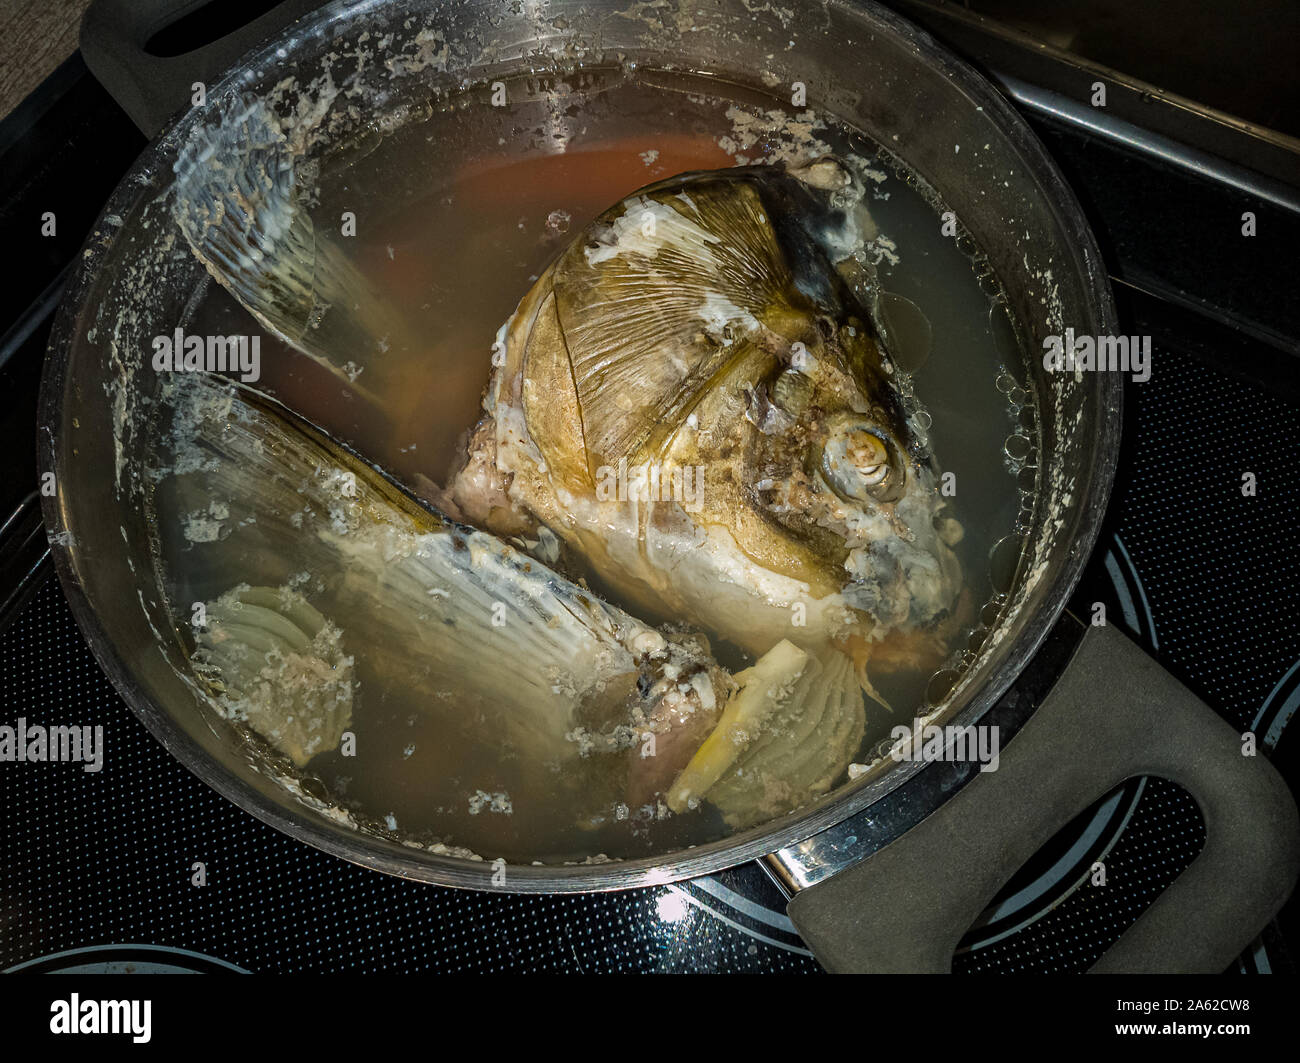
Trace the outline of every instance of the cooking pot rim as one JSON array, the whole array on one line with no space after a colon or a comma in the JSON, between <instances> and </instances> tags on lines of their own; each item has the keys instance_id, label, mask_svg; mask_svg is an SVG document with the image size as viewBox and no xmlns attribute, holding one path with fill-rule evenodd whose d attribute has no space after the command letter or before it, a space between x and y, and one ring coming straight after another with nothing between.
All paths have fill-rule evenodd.
<instances>
[{"instance_id":1,"label":"cooking pot rim","mask_svg":"<svg viewBox=\"0 0 1300 1063\"><path fill-rule=\"evenodd\" d=\"M68 547L66 515L57 495L42 497L43 514L59 578L73 614L96 659L128 706L172 756L226 799L287 835L353 863L403 877L453 887L532 893L588 892L656 885L707 874L756 859L806 839L846 819L896 790L924 767L916 763L900 763L866 785L844 787L793 814L715 842L655 856L582 865L510 865L502 883L492 882L492 864L407 847L332 823L305 806L290 808L257 790L201 748L168 711L153 702L124 662L79 583ZM1033 131L990 82L915 25L868 0L827 0L828 5L878 23L955 81L1009 141L1049 199L1064 233L1073 242L1102 331L1116 332L1113 297L1096 242L1073 193ZM119 231L105 223L107 216L129 217L132 205L171 178L159 165L200 116L191 108L177 114L147 146L113 192L80 252L51 331L40 389L37 444L40 468L57 470L59 424L77 322ZM1095 544L1114 477L1121 422L1122 381L1118 373L1097 374L1094 448L1086 499L1081 505L1076 546L1053 575L1041 605L1012 643L997 647L998 664L969 703L948 723L974 724L994 706L1029 662L1060 615ZM227 71L209 91L217 99L251 68L273 64L278 48L292 48L292 37L314 37L332 22L354 18L388 0L369 0L359 5L336 0L270 38Z\"/></svg>"}]
</instances>

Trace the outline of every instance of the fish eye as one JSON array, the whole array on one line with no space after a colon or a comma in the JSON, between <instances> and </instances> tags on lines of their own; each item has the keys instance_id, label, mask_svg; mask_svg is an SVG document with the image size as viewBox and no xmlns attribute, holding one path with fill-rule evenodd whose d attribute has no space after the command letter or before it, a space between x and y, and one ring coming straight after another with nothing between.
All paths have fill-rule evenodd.
<instances>
[{"instance_id":1,"label":"fish eye","mask_svg":"<svg viewBox=\"0 0 1300 1063\"><path fill-rule=\"evenodd\" d=\"M901 497L905 480L905 467L899 450L887 433L856 417L838 417L830 423L821 450L821 473L828 487L845 502L889 502Z\"/></svg>"},{"instance_id":2,"label":"fish eye","mask_svg":"<svg viewBox=\"0 0 1300 1063\"><path fill-rule=\"evenodd\" d=\"M820 315L817 319L817 326L823 339L828 341L834 337L836 333L836 327L834 322L828 317L824 315Z\"/></svg>"}]
</instances>

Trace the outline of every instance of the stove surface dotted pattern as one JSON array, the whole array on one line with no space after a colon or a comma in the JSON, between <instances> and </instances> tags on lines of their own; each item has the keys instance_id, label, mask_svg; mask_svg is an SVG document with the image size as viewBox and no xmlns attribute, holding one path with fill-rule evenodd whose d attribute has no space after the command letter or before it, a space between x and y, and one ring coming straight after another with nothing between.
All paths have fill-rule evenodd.
<instances>
[{"instance_id":1,"label":"stove surface dotted pattern","mask_svg":"<svg viewBox=\"0 0 1300 1063\"><path fill-rule=\"evenodd\" d=\"M546 897L477 894L406 882L348 864L288 838L229 804L170 758L116 696L80 637L55 580L50 579L0 638L0 723L105 725L106 760L99 774L73 764L0 764L0 969L41 960L57 968L61 954L101 946L156 946L252 971L718 971L811 972L820 970L786 919L779 893L756 864L686 883L616 894ZM1300 422L1295 406L1161 344L1158 336L1152 380L1127 388L1129 411L1121 471L1106 531L1074 603L1082 611L1095 601L1235 726L1254 728L1295 785L1281 731L1300 696L1300 633L1296 629ZM1185 792L1160 779L1132 783L1080 817L1008 886L957 951L957 971L1076 971L1086 969L1198 852L1205 836L1195 804ZM1286 912L1243 961L1241 970L1290 969ZM1098 858L1107 866L1107 886L1090 886L1087 873ZM1258 478L1255 498L1240 493L1246 470ZM207 885L191 886L191 864L206 866Z\"/></svg>"}]
</instances>

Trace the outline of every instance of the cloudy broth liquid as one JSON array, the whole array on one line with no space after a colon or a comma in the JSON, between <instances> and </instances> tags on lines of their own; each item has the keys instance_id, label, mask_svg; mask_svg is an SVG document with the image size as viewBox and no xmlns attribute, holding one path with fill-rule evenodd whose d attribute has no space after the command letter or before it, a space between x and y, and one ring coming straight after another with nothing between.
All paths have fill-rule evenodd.
<instances>
[{"instance_id":1,"label":"cloudy broth liquid","mask_svg":"<svg viewBox=\"0 0 1300 1063\"><path fill-rule=\"evenodd\" d=\"M930 441L942 469L955 474L954 512L966 531L957 549L975 603L989 599L988 557L992 545L1012 530L1022 501L1003 445L1013 425L1006 398L996 384L1007 359L989 326L996 293L970 253L942 228L937 202L886 153L818 111L819 123L767 94L701 77L611 68L507 81L508 107L492 107L489 86L432 102L426 112L387 135L360 138L323 172L312 219L323 234L385 293L403 320L370 351L356 352L357 382L378 391L382 414L299 355L264 341L262 386L413 486L444 483L477 419L497 331L544 268L590 219L640 186L678 173L832 151L859 157L872 172L866 202L884 241L875 245L880 286L918 308L931 333L930 354L914 371L915 392L930 419ZM360 681L352 717L360 754L321 753L307 766L308 790L350 811L370 829L426 843L434 840L514 862L630 857L713 840L727 831L709 808L662 819L627 816L556 779L544 787L483 745L448 735L428 699L456 700L457 692L410 688L367 664L366 632L338 619ZM182 540L160 510L161 560L172 602L202 601L243 580L237 535L215 559ZM869 702L862 758L924 705L930 673L877 679L895 713ZM218 333L261 331L215 286L188 329ZM508 812L481 799L508 794ZM355 236L340 232L347 216L356 218ZM311 602L329 616L328 594ZM729 666L744 659L718 646Z\"/></svg>"}]
</instances>

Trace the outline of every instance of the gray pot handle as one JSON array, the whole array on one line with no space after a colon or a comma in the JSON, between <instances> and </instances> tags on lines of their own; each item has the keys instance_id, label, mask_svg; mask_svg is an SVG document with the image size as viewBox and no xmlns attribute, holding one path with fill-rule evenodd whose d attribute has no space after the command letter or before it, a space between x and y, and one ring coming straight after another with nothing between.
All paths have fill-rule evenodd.
<instances>
[{"instance_id":1,"label":"gray pot handle","mask_svg":"<svg viewBox=\"0 0 1300 1063\"><path fill-rule=\"evenodd\" d=\"M145 52L145 45L158 31L206 4L209 0L94 0L82 20L79 47L89 69L148 138L153 138L176 112L190 105L195 81L210 86L246 52L308 11L321 6L322 0L286 0L255 20L213 42L176 57L160 57Z\"/></svg>"},{"instance_id":2,"label":"gray pot handle","mask_svg":"<svg viewBox=\"0 0 1300 1063\"><path fill-rule=\"evenodd\" d=\"M1223 972L1284 904L1300 871L1300 817L1286 782L1262 756L1244 756L1242 736L1114 628L1088 628L1067 668L1028 722L1003 750L998 770L981 774L917 826L867 859L795 894L788 914L823 966L835 972L948 972L959 940L1009 877L1071 818L1126 779L1147 774L1169 779L1188 790L1199 804L1206 826L1206 845L1188 869L1168 887L1091 969L1095 972Z\"/></svg>"}]
</instances>

